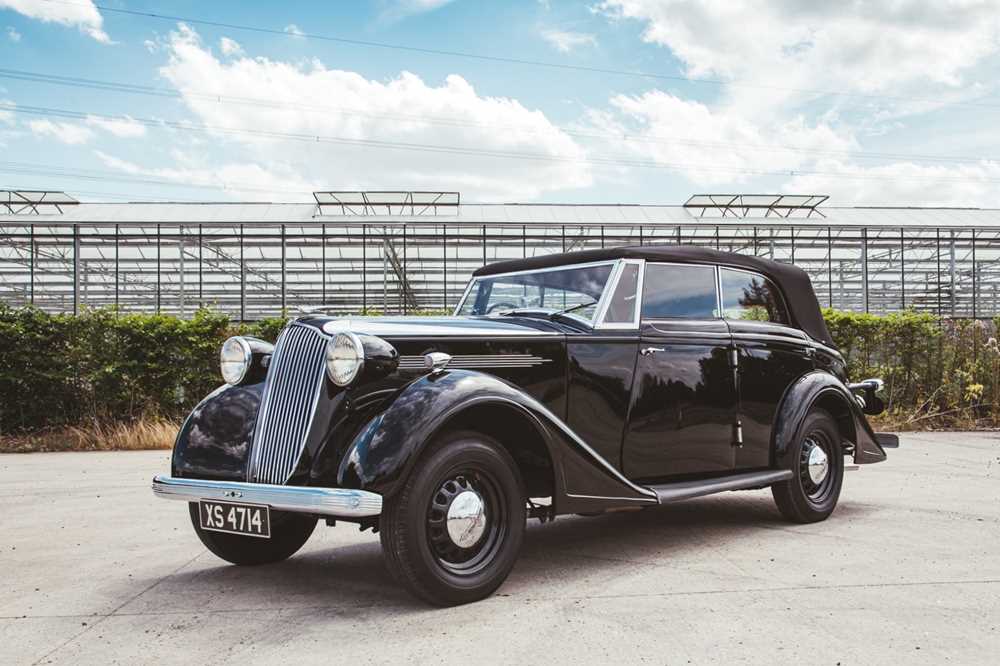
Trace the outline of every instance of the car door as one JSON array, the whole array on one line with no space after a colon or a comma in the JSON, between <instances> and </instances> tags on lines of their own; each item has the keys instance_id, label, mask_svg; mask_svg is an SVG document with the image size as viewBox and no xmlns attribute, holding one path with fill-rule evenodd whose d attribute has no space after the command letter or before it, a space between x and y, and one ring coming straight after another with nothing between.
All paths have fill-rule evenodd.
<instances>
[{"instance_id":1,"label":"car door","mask_svg":"<svg viewBox=\"0 0 1000 666\"><path fill-rule=\"evenodd\" d=\"M735 452L735 467L739 469L764 468L770 465L771 436L776 412L787 387L798 378L814 368L813 345L805 333L791 326L786 301L774 283L760 274L745 270L720 268L720 290L724 317L729 325L738 354L739 421L741 428L742 442Z\"/></svg>"},{"instance_id":2,"label":"car door","mask_svg":"<svg viewBox=\"0 0 1000 666\"><path fill-rule=\"evenodd\" d=\"M618 263L610 282L609 296L598 312L593 330L585 333L567 335L567 424L603 458L617 469L621 469L621 444L626 421L638 347L638 290L643 262L639 260L625 260Z\"/></svg>"},{"instance_id":3,"label":"car door","mask_svg":"<svg viewBox=\"0 0 1000 666\"><path fill-rule=\"evenodd\" d=\"M687 474L722 473L732 470L735 462L733 440L737 408L737 394L729 329L721 315L717 292L717 275L715 266L656 263L647 263L643 282L639 349L623 450L623 468L628 478L652 480Z\"/></svg>"}]
</instances>

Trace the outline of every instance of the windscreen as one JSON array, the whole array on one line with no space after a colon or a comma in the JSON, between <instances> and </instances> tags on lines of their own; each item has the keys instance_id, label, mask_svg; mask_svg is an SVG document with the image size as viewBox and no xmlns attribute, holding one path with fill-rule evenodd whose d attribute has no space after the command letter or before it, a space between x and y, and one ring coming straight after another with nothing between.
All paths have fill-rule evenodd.
<instances>
[{"instance_id":1,"label":"windscreen","mask_svg":"<svg viewBox=\"0 0 1000 666\"><path fill-rule=\"evenodd\" d=\"M572 315L591 322L613 269L612 263L598 265L575 267L474 278L470 290L457 311L457 315L485 315L514 310L534 310L557 311L572 309Z\"/></svg>"}]
</instances>

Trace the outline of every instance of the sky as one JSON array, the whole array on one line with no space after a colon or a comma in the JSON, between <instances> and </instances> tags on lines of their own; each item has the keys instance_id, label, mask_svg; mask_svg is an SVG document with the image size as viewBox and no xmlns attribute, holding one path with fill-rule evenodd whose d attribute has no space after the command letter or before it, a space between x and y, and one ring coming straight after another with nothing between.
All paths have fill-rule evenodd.
<instances>
[{"instance_id":1,"label":"sky","mask_svg":"<svg viewBox=\"0 0 1000 666\"><path fill-rule=\"evenodd\" d=\"M620 0L495 2L490 0L392 0L267 3L147 0L0 0L0 189L53 189L91 201L311 201L313 190L458 190L466 202L626 203L679 204L695 193L774 193L830 195L829 205L1000 207L1000 0L879 0L871 2Z\"/></svg>"}]
</instances>

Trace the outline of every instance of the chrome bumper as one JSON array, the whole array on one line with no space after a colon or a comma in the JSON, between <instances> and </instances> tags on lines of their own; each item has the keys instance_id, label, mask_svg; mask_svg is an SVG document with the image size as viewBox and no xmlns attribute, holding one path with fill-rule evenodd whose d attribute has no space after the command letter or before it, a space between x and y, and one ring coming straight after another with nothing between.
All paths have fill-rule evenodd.
<instances>
[{"instance_id":1,"label":"chrome bumper","mask_svg":"<svg viewBox=\"0 0 1000 666\"><path fill-rule=\"evenodd\" d=\"M276 510L345 518L369 517L379 515L382 509L382 496L362 490L277 485L224 481L205 480L156 476L152 483L152 490L157 497L191 502L202 500L234 501L267 505Z\"/></svg>"}]
</instances>

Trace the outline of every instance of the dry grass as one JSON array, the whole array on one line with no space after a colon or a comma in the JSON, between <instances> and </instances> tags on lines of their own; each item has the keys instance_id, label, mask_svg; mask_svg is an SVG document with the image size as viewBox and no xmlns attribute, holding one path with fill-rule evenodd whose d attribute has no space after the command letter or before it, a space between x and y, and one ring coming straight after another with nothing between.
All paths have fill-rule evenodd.
<instances>
[{"instance_id":1,"label":"dry grass","mask_svg":"<svg viewBox=\"0 0 1000 666\"><path fill-rule=\"evenodd\" d=\"M882 432L960 431L996 431L999 425L997 417L991 415L985 416L976 415L971 408L964 408L931 413L916 409L900 410L875 416L867 417L874 430Z\"/></svg>"},{"instance_id":2,"label":"dry grass","mask_svg":"<svg viewBox=\"0 0 1000 666\"><path fill-rule=\"evenodd\" d=\"M179 428L179 424L168 420L151 418L129 423L95 423L83 426L70 426L25 436L12 436L0 435L0 453L18 453L64 451L94 451L171 449Z\"/></svg>"}]
</instances>

